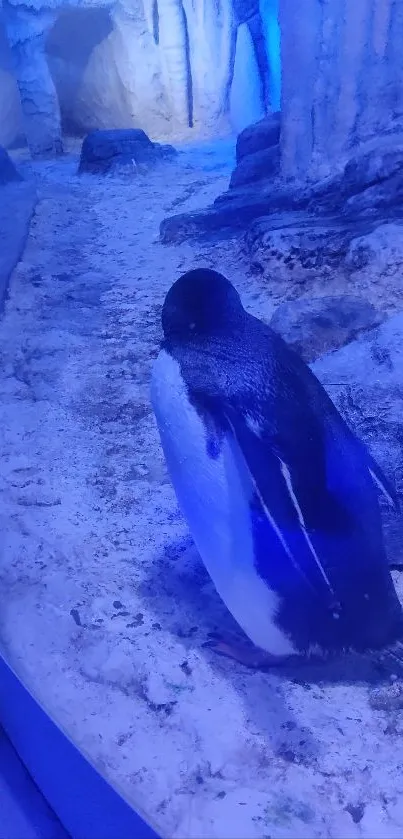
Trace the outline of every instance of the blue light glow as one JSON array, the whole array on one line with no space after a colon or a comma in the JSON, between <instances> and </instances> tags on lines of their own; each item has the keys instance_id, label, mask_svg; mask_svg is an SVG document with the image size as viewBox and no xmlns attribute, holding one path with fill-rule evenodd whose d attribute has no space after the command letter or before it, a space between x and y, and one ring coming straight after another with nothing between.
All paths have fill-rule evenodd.
<instances>
[{"instance_id":1,"label":"blue light glow","mask_svg":"<svg viewBox=\"0 0 403 839\"><path fill-rule=\"evenodd\" d=\"M278 0L259 0L260 13L262 19L269 65L270 69L270 102L272 110L276 111L280 109L281 95L281 67L280 44L280 29L278 21Z\"/></svg>"}]
</instances>

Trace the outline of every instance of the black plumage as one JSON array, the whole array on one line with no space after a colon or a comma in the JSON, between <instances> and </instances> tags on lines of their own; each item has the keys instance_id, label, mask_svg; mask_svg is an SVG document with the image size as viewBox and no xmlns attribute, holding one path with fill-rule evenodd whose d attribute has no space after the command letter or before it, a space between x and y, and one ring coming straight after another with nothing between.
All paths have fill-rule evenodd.
<instances>
[{"instance_id":1,"label":"black plumage","mask_svg":"<svg viewBox=\"0 0 403 839\"><path fill-rule=\"evenodd\" d=\"M394 644L403 637L403 617L385 556L378 493L379 487L396 506L397 496L363 443L351 431L311 370L268 326L244 310L237 292L228 280L213 270L201 269L184 274L169 290L163 309L164 347L178 362L190 399L205 423L208 456L217 457L222 436L231 434L242 455L253 489L249 503L253 528L255 565L259 575L279 597L278 623L300 653L378 650Z\"/></svg>"}]
</instances>

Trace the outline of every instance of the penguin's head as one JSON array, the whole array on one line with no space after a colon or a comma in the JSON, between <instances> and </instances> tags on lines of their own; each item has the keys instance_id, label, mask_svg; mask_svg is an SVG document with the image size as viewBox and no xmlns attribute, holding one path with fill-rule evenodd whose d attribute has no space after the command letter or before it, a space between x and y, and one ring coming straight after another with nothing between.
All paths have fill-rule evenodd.
<instances>
[{"instance_id":1,"label":"penguin's head","mask_svg":"<svg viewBox=\"0 0 403 839\"><path fill-rule=\"evenodd\" d=\"M207 336L221 334L232 328L239 326L246 314L244 310L238 293L230 282L221 273L205 268L187 271L172 285L166 296L162 312L162 325L165 338L179 341L189 339L193 336Z\"/></svg>"}]
</instances>

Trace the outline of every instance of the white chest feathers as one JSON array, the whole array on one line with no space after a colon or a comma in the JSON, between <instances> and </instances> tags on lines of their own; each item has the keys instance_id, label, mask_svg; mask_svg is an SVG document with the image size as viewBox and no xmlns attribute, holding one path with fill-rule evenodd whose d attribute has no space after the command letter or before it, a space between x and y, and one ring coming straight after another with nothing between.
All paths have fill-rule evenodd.
<instances>
[{"instance_id":1,"label":"white chest feathers","mask_svg":"<svg viewBox=\"0 0 403 839\"><path fill-rule=\"evenodd\" d=\"M217 458L211 458L207 449L208 439L204 422L189 400L187 389L178 363L163 349L154 364L151 388L151 399L169 472L181 510L186 520L198 550L219 594L238 623L254 644L274 655L286 655L295 652L291 642L277 626L275 620L278 607L277 596L256 572L255 565L249 502L252 486L244 461L236 442L229 432L219 443Z\"/></svg>"}]
</instances>

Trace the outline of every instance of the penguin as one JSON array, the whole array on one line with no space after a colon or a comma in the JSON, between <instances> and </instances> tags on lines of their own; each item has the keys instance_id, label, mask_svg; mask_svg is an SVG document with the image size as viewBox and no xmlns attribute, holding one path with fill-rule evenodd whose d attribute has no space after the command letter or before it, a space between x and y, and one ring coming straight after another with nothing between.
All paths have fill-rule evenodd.
<instances>
[{"instance_id":1,"label":"penguin","mask_svg":"<svg viewBox=\"0 0 403 839\"><path fill-rule=\"evenodd\" d=\"M246 311L233 284L221 274L203 267L185 272L169 289L162 310L163 341L151 375L151 401L170 478L180 507L200 555L221 598L253 646L253 654L222 639L216 650L256 667L293 658L327 658L349 652L373 656L387 650L399 662L403 651L403 615L387 562L383 538L379 498L381 491L395 508L399 507L396 493L365 446L350 429L310 368L269 326Z\"/></svg>"}]
</instances>

